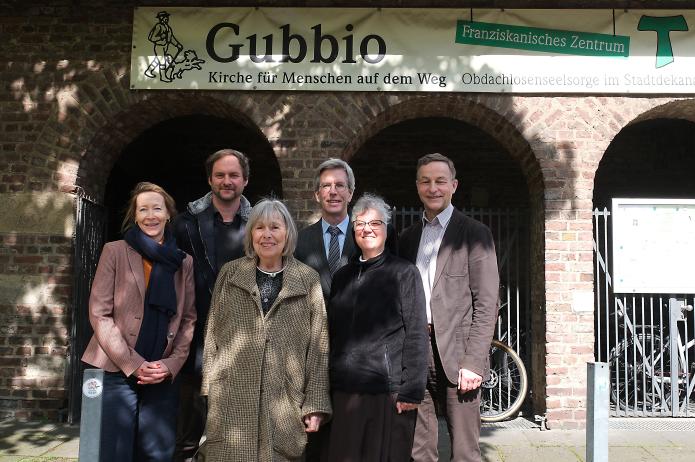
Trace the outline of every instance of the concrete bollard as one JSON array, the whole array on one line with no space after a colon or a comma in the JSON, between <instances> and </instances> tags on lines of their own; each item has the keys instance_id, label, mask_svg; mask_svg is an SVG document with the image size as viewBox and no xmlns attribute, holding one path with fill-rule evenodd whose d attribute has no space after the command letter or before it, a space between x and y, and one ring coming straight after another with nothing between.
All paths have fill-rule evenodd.
<instances>
[{"instance_id":1,"label":"concrete bollard","mask_svg":"<svg viewBox=\"0 0 695 462\"><path fill-rule=\"evenodd\" d=\"M104 372L102 369L86 369L83 376L81 422L80 424L79 461L88 462L98 461L100 457L100 446L102 411L103 388Z\"/></svg>"},{"instance_id":2,"label":"concrete bollard","mask_svg":"<svg viewBox=\"0 0 695 462\"><path fill-rule=\"evenodd\" d=\"M586 458L587 462L604 462L608 461L608 435L609 397L610 383L609 368L607 363L594 362L592 363L587 363L587 414L586 437Z\"/></svg>"}]
</instances>

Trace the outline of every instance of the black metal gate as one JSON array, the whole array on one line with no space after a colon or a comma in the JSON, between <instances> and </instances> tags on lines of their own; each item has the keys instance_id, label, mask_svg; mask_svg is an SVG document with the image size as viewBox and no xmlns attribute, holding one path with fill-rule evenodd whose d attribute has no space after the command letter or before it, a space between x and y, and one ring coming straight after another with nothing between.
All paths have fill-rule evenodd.
<instances>
[{"instance_id":1,"label":"black metal gate","mask_svg":"<svg viewBox=\"0 0 695 462\"><path fill-rule=\"evenodd\" d=\"M609 363L611 382L611 416L634 417L692 417L695 413L695 379L695 337L692 330L695 325L695 313L687 307L695 304L694 295L637 293L633 294L617 294L613 292L613 283L611 275L613 250L611 245L612 235L611 212L607 208L593 211L594 231L593 245L594 249L595 315L595 357L597 361ZM668 301L673 298L686 302L675 306Z\"/></svg>"},{"instance_id":2,"label":"black metal gate","mask_svg":"<svg viewBox=\"0 0 695 462\"><path fill-rule=\"evenodd\" d=\"M528 209L497 209L467 208L460 211L483 223L489 227L494 237L500 275L500 308L495 337L513 348L523 360L525 364L529 364L531 350L531 340L529 335L530 321L530 280L528 271L530 259L529 240ZM400 232L422 217L422 209L411 207L393 207L393 225ZM529 370L529 375L533 372Z\"/></svg>"},{"instance_id":3,"label":"black metal gate","mask_svg":"<svg viewBox=\"0 0 695 462\"><path fill-rule=\"evenodd\" d=\"M85 367L80 359L92 334L88 316L88 301L92 282L105 239L107 219L106 208L83 196L78 196L76 202L76 213L73 249L73 283L71 337L68 371L69 375L68 402L68 424L78 423L80 419L82 375Z\"/></svg>"}]
</instances>

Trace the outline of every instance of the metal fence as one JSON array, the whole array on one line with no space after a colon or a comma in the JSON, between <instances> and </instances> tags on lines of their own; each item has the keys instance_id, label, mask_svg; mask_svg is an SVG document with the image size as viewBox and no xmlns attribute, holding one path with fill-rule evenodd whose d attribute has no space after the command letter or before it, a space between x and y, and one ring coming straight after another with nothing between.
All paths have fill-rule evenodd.
<instances>
[{"instance_id":1,"label":"metal fence","mask_svg":"<svg viewBox=\"0 0 695 462\"><path fill-rule=\"evenodd\" d=\"M695 398L693 394L695 366L695 337L692 330L695 325L694 311L687 309L695 304L694 295L670 294L615 294L612 289L611 267L612 257L612 232L610 211L605 208L593 212L594 229L595 295L596 308L595 319L595 356L597 361L609 363L611 379L611 415L627 417L695 417Z\"/></svg>"},{"instance_id":2,"label":"metal fence","mask_svg":"<svg viewBox=\"0 0 695 462\"><path fill-rule=\"evenodd\" d=\"M501 285L500 290L500 308L495 337L509 345L526 361L530 356L530 336L526 335L530 327L529 295L530 291L529 286L530 282L528 273L529 247L528 209L499 209L463 208L462 212L488 226L493 234L497 254ZM422 208L411 207L393 207L393 223L398 233L422 218Z\"/></svg>"},{"instance_id":3,"label":"metal fence","mask_svg":"<svg viewBox=\"0 0 695 462\"><path fill-rule=\"evenodd\" d=\"M73 255L73 278L71 340L68 371L70 371L69 379L68 398L69 407L67 419L69 423L77 423L80 419L82 376L85 366L80 360L92 332L88 317L88 302L91 285L104 241L106 232L106 208L84 197L78 196L76 200L76 216Z\"/></svg>"}]
</instances>

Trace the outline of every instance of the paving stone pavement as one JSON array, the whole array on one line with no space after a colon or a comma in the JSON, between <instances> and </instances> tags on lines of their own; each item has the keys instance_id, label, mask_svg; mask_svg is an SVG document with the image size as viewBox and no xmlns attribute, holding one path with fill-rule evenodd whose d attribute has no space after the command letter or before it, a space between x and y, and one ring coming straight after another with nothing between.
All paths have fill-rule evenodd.
<instances>
[{"instance_id":1,"label":"paving stone pavement","mask_svg":"<svg viewBox=\"0 0 695 462\"><path fill-rule=\"evenodd\" d=\"M553 430L546 431L522 429L483 429L481 436L481 449L484 461L491 462L523 461L536 462L545 461L558 462L562 461L581 462L586 461L586 436L584 431L576 430L569 431ZM690 431L685 435L680 435L675 432L652 432L641 430L609 430L609 460L622 462L635 461L691 462L695 460L695 432Z\"/></svg>"},{"instance_id":2,"label":"paving stone pavement","mask_svg":"<svg viewBox=\"0 0 695 462\"><path fill-rule=\"evenodd\" d=\"M481 448L484 462L584 462L586 436L584 430L551 430L541 431L537 425L519 419L502 425L484 426L481 432ZM660 462L695 462L695 419L630 419L611 419L609 434L609 460L623 462L655 461ZM63 424L32 422L0 421L0 462L60 462L77 461L79 445L79 428ZM449 450L445 437L440 439L440 460L445 461L449 459ZM445 436L446 428L442 422L440 436Z\"/></svg>"},{"instance_id":3,"label":"paving stone pavement","mask_svg":"<svg viewBox=\"0 0 695 462\"><path fill-rule=\"evenodd\" d=\"M0 422L0 462L52 462L77 461L79 446L79 427L62 424L39 422L19 422L6 420Z\"/></svg>"}]
</instances>

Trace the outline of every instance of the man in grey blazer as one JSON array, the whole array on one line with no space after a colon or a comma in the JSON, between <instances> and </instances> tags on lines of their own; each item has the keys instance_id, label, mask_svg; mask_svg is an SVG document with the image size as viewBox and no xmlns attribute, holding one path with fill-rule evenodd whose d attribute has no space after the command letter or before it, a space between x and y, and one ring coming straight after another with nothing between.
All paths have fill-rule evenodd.
<instances>
[{"instance_id":1,"label":"man in grey blazer","mask_svg":"<svg viewBox=\"0 0 695 462\"><path fill-rule=\"evenodd\" d=\"M489 366L489 350L494 330L498 308L499 279L496 256L492 234L486 226L454 209L450 201L458 185L454 163L442 154L428 154L418 160L416 182L418 194L424 206L423 219L406 229L399 239L399 255L418 265L426 295L426 303L431 345L427 386L425 398L419 408L412 457L415 462L437 462L438 425L435 407L442 411L447 421L451 440L452 461L481 461L479 444L480 426L480 387Z\"/></svg>"},{"instance_id":2,"label":"man in grey blazer","mask_svg":"<svg viewBox=\"0 0 695 462\"><path fill-rule=\"evenodd\" d=\"M340 159L330 158L318 166L314 180L314 195L321 208L321 219L300 231L294 257L316 270L319 274L324 297L324 301L329 299L332 275L338 269L346 264L356 251L354 240L348 213L348 206L352 198L355 186L355 179L353 171L347 163Z\"/></svg>"}]
</instances>

